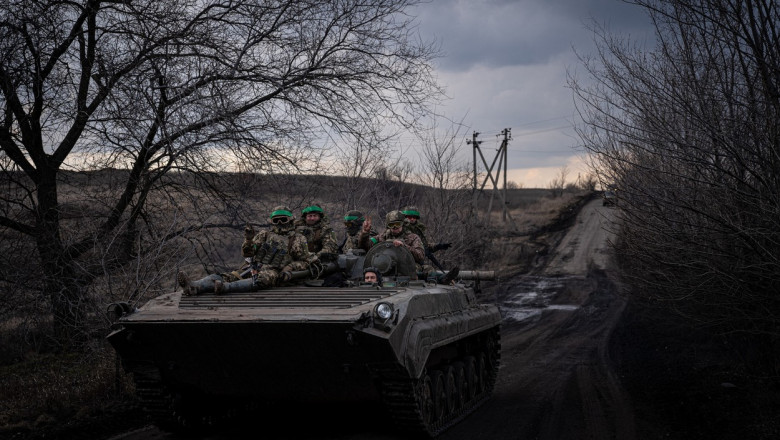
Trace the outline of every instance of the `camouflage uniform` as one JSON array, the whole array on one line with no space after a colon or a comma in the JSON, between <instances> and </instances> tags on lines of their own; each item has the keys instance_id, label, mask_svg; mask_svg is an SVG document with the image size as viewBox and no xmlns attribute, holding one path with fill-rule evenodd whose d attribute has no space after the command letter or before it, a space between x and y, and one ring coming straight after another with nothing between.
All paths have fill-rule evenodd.
<instances>
[{"instance_id":1,"label":"camouflage uniform","mask_svg":"<svg viewBox=\"0 0 780 440\"><path fill-rule=\"evenodd\" d=\"M277 207L272 212L270 218L273 224L272 229L255 234L252 228L245 229L245 240L242 246L242 253L247 263L244 267L252 266L252 277L241 279L237 271L229 274L213 274L199 280L191 281L181 271L177 276L177 282L183 289L184 295L196 295L202 293L211 293L247 292L275 286L280 279L289 278L292 271L306 270L311 260L305 237L295 232L294 218L289 210L283 207ZM282 219L286 223L278 223Z\"/></svg>"},{"instance_id":2,"label":"camouflage uniform","mask_svg":"<svg viewBox=\"0 0 780 440\"><path fill-rule=\"evenodd\" d=\"M409 219L405 220L406 224L406 229L415 234L419 236L423 245L425 250L431 250L431 247L425 235L426 225L420 221L420 214L416 207L411 206L404 208L402 212L406 216L415 216L417 219L415 223L410 222Z\"/></svg>"},{"instance_id":3,"label":"camouflage uniform","mask_svg":"<svg viewBox=\"0 0 780 440\"><path fill-rule=\"evenodd\" d=\"M362 213L356 210L352 210L347 212L344 217L344 222L347 234L341 248L341 253L346 253L353 249L359 249L359 234L365 219ZM378 234L372 227L369 234L370 237L374 237Z\"/></svg>"},{"instance_id":4,"label":"camouflage uniform","mask_svg":"<svg viewBox=\"0 0 780 440\"><path fill-rule=\"evenodd\" d=\"M270 230L262 230L251 239L246 238L242 246L242 255L246 258L251 258L253 263L260 267L255 277L255 283L261 288L275 286L281 273L295 271L306 270L313 259L309 253L306 238L295 230L295 225L290 212L282 207L278 207L272 212L276 213L283 212L290 213L290 219L289 224L281 225L274 224Z\"/></svg>"},{"instance_id":5,"label":"camouflage uniform","mask_svg":"<svg viewBox=\"0 0 780 440\"><path fill-rule=\"evenodd\" d=\"M338 252L338 245L336 241L335 233L331 227L327 218L320 206L315 204L302 210L303 217L296 222L296 231L306 238L308 245L308 251L315 254L319 260L324 261L332 260ZM305 217L310 213L320 214L320 220L311 225L307 224Z\"/></svg>"},{"instance_id":6,"label":"camouflage uniform","mask_svg":"<svg viewBox=\"0 0 780 440\"><path fill-rule=\"evenodd\" d=\"M426 225L420 221L420 212L415 206L407 206L402 211L405 217L405 228L419 236L424 247L425 256L429 258L434 265L422 265L421 271L425 273L431 273L437 269L445 270L435 257L433 253L439 250L445 250L450 247L450 243L442 243L431 245L425 236ZM456 265L450 272L452 279L458 274L459 270ZM446 277L439 275L439 282L449 283Z\"/></svg>"},{"instance_id":7,"label":"camouflage uniform","mask_svg":"<svg viewBox=\"0 0 780 440\"><path fill-rule=\"evenodd\" d=\"M392 211L386 215L386 223L401 222L402 226L398 234L394 233L392 229L388 228L382 233L375 237L371 237L366 233L361 230L359 237L360 248L368 249L376 243L386 241L401 240L403 244L411 253L416 263L421 266L424 262L425 256L425 251L419 236L411 232L406 229L407 223L404 222L404 214L400 211Z\"/></svg>"}]
</instances>

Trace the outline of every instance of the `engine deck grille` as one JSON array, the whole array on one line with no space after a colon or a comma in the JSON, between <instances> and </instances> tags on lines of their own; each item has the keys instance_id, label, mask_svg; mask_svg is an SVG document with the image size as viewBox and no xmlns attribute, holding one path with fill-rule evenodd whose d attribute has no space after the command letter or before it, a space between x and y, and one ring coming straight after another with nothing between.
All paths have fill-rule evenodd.
<instances>
[{"instance_id":1,"label":"engine deck grille","mask_svg":"<svg viewBox=\"0 0 780 440\"><path fill-rule=\"evenodd\" d=\"M397 292L397 290L353 289L339 289L299 288L301 289L268 290L244 293L230 293L222 295L206 294L195 296L182 296L178 308L313 308L349 308L387 297Z\"/></svg>"}]
</instances>

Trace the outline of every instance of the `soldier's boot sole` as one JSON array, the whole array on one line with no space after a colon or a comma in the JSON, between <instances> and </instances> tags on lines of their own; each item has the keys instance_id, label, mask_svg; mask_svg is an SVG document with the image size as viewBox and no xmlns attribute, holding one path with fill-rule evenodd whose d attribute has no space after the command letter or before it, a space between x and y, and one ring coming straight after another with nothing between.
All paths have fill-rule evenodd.
<instances>
[{"instance_id":1,"label":"soldier's boot sole","mask_svg":"<svg viewBox=\"0 0 780 440\"><path fill-rule=\"evenodd\" d=\"M183 285L184 295L191 296L195 296L204 293L210 293L215 292L216 284L217 282L221 282L221 277L218 275L210 275L201 279L193 281L188 280L185 275L182 279L185 280L185 285Z\"/></svg>"},{"instance_id":2,"label":"soldier's boot sole","mask_svg":"<svg viewBox=\"0 0 780 440\"><path fill-rule=\"evenodd\" d=\"M441 280L441 284L448 285L453 282L456 278L459 272L459 268L460 267L456 266L448 272Z\"/></svg>"}]
</instances>

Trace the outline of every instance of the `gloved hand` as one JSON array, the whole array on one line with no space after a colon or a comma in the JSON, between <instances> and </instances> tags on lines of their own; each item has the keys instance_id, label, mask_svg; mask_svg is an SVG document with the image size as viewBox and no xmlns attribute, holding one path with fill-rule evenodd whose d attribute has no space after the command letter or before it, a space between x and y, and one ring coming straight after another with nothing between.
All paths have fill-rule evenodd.
<instances>
[{"instance_id":1,"label":"gloved hand","mask_svg":"<svg viewBox=\"0 0 780 440\"><path fill-rule=\"evenodd\" d=\"M450 248L451 247L451 243L439 243L435 245L434 246L434 251L442 250L446 250Z\"/></svg>"},{"instance_id":2,"label":"gloved hand","mask_svg":"<svg viewBox=\"0 0 780 440\"><path fill-rule=\"evenodd\" d=\"M292 272L290 271L284 271L280 273L280 279L282 282L286 282L291 280L292 278Z\"/></svg>"},{"instance_id":3,"label":"gloved hand","mask_svg":"<svg viewBox=\"0 0 780 440\"><path fill-rule=\"evenodd\" d=\"M246 240L252 240L256 234L256 233L252 226L248 224L245 227L244 231L244 235Z\"/></svg>"}]
</instances>

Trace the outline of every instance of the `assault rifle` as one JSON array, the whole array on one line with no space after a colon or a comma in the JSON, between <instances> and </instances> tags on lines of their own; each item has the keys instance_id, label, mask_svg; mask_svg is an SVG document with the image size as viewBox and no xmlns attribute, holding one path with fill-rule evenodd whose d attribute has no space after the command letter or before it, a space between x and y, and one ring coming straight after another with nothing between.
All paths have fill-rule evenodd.
<instances>
[{"instance_id":1,"label":"assault rifle","mask_svg":"<svg viewBox=\"0 0 780 440\"><path fill-rule=\"evenodd\" d=\"M429 248L425 248L425 256L431 261L434 266L440 270L445 271L443 267L439 262L434 255L434 251L435 252L439 250L444 250L448 249L451 245L451 243L439 243Z\"/></svg>"}]
</instances>

